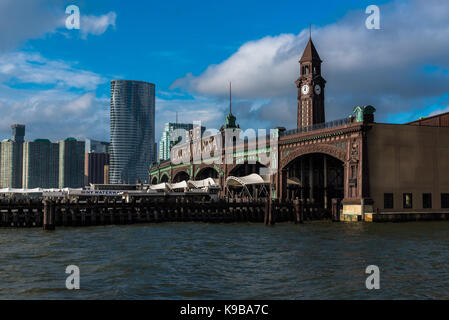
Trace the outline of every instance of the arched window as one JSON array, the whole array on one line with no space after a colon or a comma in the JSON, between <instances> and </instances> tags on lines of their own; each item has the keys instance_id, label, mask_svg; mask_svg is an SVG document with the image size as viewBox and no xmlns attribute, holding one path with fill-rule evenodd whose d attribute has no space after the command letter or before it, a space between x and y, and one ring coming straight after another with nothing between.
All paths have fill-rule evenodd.
<instances>
[{"instance_id":1,"label":"arched window","mask_svg":"<svg viewBox=\"0 0 449 320\"><path fill-rule=\"evenodd\" d=\"M307 64L305 67L305 73L303 74L309 74L309 67Z\"/></svg>"}]
</instances>

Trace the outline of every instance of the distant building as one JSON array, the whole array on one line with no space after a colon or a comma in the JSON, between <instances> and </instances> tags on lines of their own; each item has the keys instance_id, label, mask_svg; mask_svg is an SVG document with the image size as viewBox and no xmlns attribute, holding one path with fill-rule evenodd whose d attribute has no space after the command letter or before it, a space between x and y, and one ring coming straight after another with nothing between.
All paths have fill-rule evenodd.
<instances>
[{"instance_id":1,"label":"distant building","mask_svg":"<svg viewBox=\"0 0 449 320\"><path fill-rule=\"evenodd\" d=\"M170 159L170 152L173 146L177 143L181 141L181 135L175 140L170 139L172 134L178 129L184 130L190 133L191 130L193 130L193 124L179 123L166 123L159 145L159 161L164 161ZM203 134L206 128L202 126L201 129L201 134Z\"/></svg>"},{"instance_id":2,"label":"distant building","mask_svg":"<svg viewBox=\"0 0 449 320\"><path fill-rule=\"evenodd\" d=\"M87 180L85 184L87 185L91 183L94 184L102 184L107 183L104 181L105 171L104 173L105 167L109 165L109 153L92 152L85 154L85 164L86 180Z\"/></svg>"},{"instance_id":3,"label":"distant building","mask_svg":"<svg viewBox=\"0 0 449 320\"><path fill-rule=\"evenodd\" d=\"M17 124L15 124L11 126L12 130L12 134L11 139L13 142L22 143L24 142L25 130L25 125Z\"/></svg>"},{"instance_id":4,"label":"distant building","mask_svg":"<svg viewBox=\"0 0 449 320\"><path fill-rule=\"evenodd\" d=\"M84 186L84 167L85 141L78 141L74 138L68 138L58 142L59 146L59 188L69 187L74 188L79 188Z\"/></svg>"},{"instance_id":5,"label":"distant building","mask_svg":"<svg viewBox=\"0 0 449 320\"><path fill-rule=\"evenodd\" d=\"M0 144L0 188L22 188L22 162L23 144L25 133L25 125L15 124L11 126L12 130L12 134L11 139L5 139Z\"/></svg>"},{"instance_id":6,"label":"distant building","mask_svg":"<svg viewBox=\"0 0 449 320\"><path fill-rule=\"evenodd\" d=\"M109 165L110 164L104 166L104 184L110 184L109 173Z\"/></svg>"},{"instance_id":7,"label":"distant building","mask_svg":"<svg viewBox=\"0 0 449 320\"><path fill-rule=\"evenodd\" d=\"M104 165L109 165L109 157L110 143L91 139L85 139L85 162L84 171L85 185L88 185L90 183L103 183L104 179Z\"/></svg>"},{"instance_id":8,"label":"distant building","mask_svg":"<svg viewBox=\"0 0 449 320\"><path fill-rule=\"evenodd\" d=\"M58 176L59 174L59 143L52 143L47 139L37 139L32 142L25 142L23 146L23 175L22 182L23 188L58 188L59 182Z\"/></svg>"},{"instance_id":9,"label":"distant building","mask_svg":"<svg viewBox=\"0 0 449 320\"><path fill-rule=\"evenodd\" d=\"M109 153L110 145L110 143L109 142L99 141L91 139L89 139L89 138L85 140L85 153L90 153L94 152L101 153Z\"/></svg>"},{"instance_id":10,"label":"distant building","mask_svg":"<svg viewBox=\"0 0 449 320\"><path fill-rule=\"evenodd\" d=\"M0 188L22 188L22 159L23 143L15 142L9 139L1 141L0 164Z\"/></svg>"},{"instance_id":11,"label":"distant building","mask_svg":"<svg viewBox=\"0 0 449 320\"><path fill-rule=\"evenodd\" d=\"M110 169L109 167L110 183L114 184L144 182L148 181L148 172L150 165L156 161L155 136L155 84L140 81L118 80L111 80L111 106L110 110L111 134Z\"/></svg>"}]
</instances>

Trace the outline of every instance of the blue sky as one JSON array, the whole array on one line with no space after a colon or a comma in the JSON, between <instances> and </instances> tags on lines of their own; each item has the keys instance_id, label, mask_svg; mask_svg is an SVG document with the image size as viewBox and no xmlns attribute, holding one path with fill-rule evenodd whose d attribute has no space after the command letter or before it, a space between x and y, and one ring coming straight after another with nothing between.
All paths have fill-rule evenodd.
<instances>
[{"instance_id":1,"label":"blue sky","mask_svg":"<svg viewBox=\"0 0 449 320\"><path fill-rule=\"evenodd\" d=\"M27 124L27 139L46 138L57 140L68 136L109 140L109 98L110 80L118 78L154 82L157 88L156 139L159 140L163 122L174 121L177 111L181 122L200 120L208 127L218 128L223 123L228 104L228 82L233 81L233 110L242 127L265 128L281 125L291 129L296 123L296 90L294 83L298 75L298 62L308 37L308 25L312 22L314 42L324 62L323 73L328 82L326 89L326 118L330 120L346 117L356 105L372 104L377 108L376 121L405 122L419 117L449 110L449 4L444 0L418 1L277 1L141 1L93 0L75 1L3 0L0 4L0 29L9 31L0 34L0 111L3 115L0 121L0 137L9 137L11 123ZM76 4L81 10L81 30L67 30L64 25L66 5ZM365 8L372 3L381 8L381 30L365 29Z\"/></svg>"}]
</instances>

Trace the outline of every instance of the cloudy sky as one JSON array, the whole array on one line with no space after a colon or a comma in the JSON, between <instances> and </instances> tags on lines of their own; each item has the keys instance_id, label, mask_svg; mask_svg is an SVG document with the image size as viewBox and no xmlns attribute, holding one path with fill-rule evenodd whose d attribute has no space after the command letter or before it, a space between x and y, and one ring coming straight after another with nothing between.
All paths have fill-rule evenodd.
<instances>
[{"instance_id":1,"label":"cloudy sky","mask_svg":"<svg viewBox=\"0 0 449 320\"><path fill-rule=\"evenodd\" d=\"M156 138L159 139L164 121L175 121L177 111L181 122L202 121L207 127L220 128L228 108L228 82L233 81L233 112L243 128L267 128L281 125L291 129L296 125L296 90L294 82L300 73L298 61L308 38L308 25L312 23L312 36L323 62L323 75L326 80L326 120L332 120L347 117L355 106L371 104L377 108L376 121L399 123L449 110L449 4L447 0L350 1L270 1L266 0L224 1L155 1L85 0L81 1L43 0L0 0L0 138L10 137L10 124L22 123L27 125L27 140L38 138L62 139L68 136L109 140L109 92L111 79L131 79L156 83ZM81 30L69 30L65 27L66 7L73 4L81 9ZM380 6L380 30L369 30L365 28L366 7L372 4Z\"/></svg>"}]
</instances>

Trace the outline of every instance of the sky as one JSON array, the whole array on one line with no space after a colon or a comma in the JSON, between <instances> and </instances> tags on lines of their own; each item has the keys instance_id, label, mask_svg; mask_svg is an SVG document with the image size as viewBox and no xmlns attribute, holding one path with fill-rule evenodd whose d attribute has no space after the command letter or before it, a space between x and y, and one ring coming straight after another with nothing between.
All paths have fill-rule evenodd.
<instances>
[{"instance_id":1,"label":"sky","mask_svg":"<svg viewBox=\"0 0 449 320\"><path fill-rule=\"evenodd\" d=\"M326 80L325 97L326 121L348 117L356 105L373 105L377 110L374 118L379 122L402 123L449 110L449 2L442 0L355 1L351 0L327 1L322 0L304 1L230 0L226 1L80 0L0 0L0 139L9 138L12 123L26 124L26 141L44 137L55 141L69 137L109 141L110 80L118 79L147 81L156 84L156 138L158 142L165 122L174 122L178 111L179 122L201 121L206 127L219 129L229 108L229 82L232 81L232 110L242 128L267 128L279 126L294 128L296 124L297 92L295 82L299 74L299 60L307 42L310 23L314 43L323 61L322 72ZM79 6L81 19L79 30L65 28L66 8L69 4ZM374 4L380 8L380 29L368 30L365 25L367 7Z\"/></svg>"}]
</instances>

